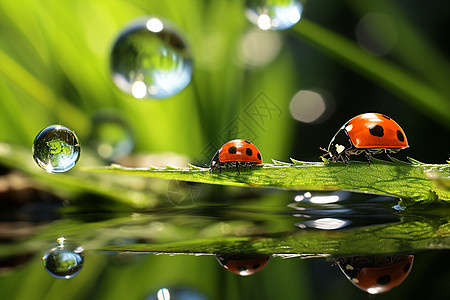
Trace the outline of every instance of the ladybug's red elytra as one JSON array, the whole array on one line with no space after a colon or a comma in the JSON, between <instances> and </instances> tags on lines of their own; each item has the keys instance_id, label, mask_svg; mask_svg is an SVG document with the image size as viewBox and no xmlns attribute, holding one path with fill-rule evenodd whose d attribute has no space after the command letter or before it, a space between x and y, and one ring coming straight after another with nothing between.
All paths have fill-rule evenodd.
<instances>
[{"instance_id":1,"label":"ladybug's red elytra","mask_svg":"<svg viewBox=\"0 0 450 300\"><path fill-rule=\"evenodd\" d=\"M414 255L395 255L382 257L370 256L343 257L336 260L341 270L352 283L359 288L371 294L377 294L386 292L399 285L403 282L408 275L413 265Z\"/></svg>"},{"instance_id":2,"label":"ladybug's red elytra","mask_svg":"<svg viewBox=\"0 0 450 300\"><path fill-rule=\"evenodd\" d=\"M210 166L210 171L212 172L216 169L226 168L228 170L234 166L239 174L239 167L245 168L248 167L252 167L253 165L262 164L262 157L260 152L255 145L250 142L246 140L240 139L236 139L230 141L226 143L216 152L211 161Z\"/></svg>"},{"instance_id":3,"label":"ladybug's red elytra","mask_svg":"<svg viewBox=\"0 0 450 300\"><path fill-rule=\"evenodd\" d=\"M271 257L267 255L263 256L259 255L252 256L246 255L216 255L217 259L222 266L228 270L238 275L245 276L252 275L262 270L267 264L270 258Z\"/></svg>"},{"instance_id":4,"label":"ladybug's red elytra","mask_svg":"<svg viewBox=\"0 0 450 300\"><path fill-rule=\"evenodd\" d=\"M376 113L364 113L353 118L344 124L335 135L331 141L324 157L328 155L334 163L340 159L346 163L349 159L349 155L357 155L365 153L370 163L371 154L377 154L383 152L395 153L401 150L409 147L406 136L402 128L392 119L384 114Z\"/></svg>"}]
</instances>

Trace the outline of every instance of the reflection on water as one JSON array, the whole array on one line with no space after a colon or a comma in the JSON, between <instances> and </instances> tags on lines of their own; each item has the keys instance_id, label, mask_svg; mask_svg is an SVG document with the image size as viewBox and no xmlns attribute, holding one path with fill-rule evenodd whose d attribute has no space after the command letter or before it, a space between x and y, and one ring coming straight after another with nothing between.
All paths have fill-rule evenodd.
<instances>
[{"instance_id":1,"label":"reflection on water","mask_svg":"<svg viewBox=\"0 0 450 300\"><path fill-rule=\"evenodd\" d=\"M238 275L245 276L252 275L262 270L267 264L270 258L270 255L247 254L241 253L239 254L226 254L216 255L217 259L222 266L229 271L234 273Z\"/></svg>"},{"instance_id":2,"label":"reflection on water","mask_svg":"<svg viewBox=\"0 0 450 300\"><path fill-rule=\"evenodd\" d=\"M84 199L72 199L69 206L58 205L59 198L52 199L55 205L47 206L46 218L33 214L35 218L23 217L24 205L6 205L0 216L0 294L7 299L64 299L79 292L81 286L90 295L79 299L170 299L184 299L192 292L188 299L339 299L357 298L367 293L390 291L395 299L408 299L407 291L416 288L414 283L428 280L437 287L447 283L441 278L448 278L448 253L428 254L427 249L450 249L448 224L450 215L448 207L429 208L425 211L399 205L399 199L393 197L345 192L327 192L221 187L173 181L160 187L161 191L153 208L126 210L94 195ZM0 192L0 199L16 202L19 188ZM74 287L60 290L54 288L56 278L69 278ZM40 293L34 294L20 288L39 278ZM55 239L61 234L80 245L71 246L62 238L56 246ZM430 264L439 266L433 273L434 279L427 275ZM55 277L47 276L39 257L48 252L44 257L45 269ZM25 196L22 202L40 206ZM415 254L414 271L410 272L413 256L404 254ZM32 198L39 203L39 197ZM396 260L392 257L406 258Z\"/></svg>"},{"instance_id":3,"label":"reflection on water","mask_svg":"<svg viewBox=\"0 0 450 300\"><path fill-rule=\"evenodd\" d=\"M82 253L84 249L82 247L78 247L74 249L69 248L65 243L65 239L62 237L57 239L59 245L48 252L42 257L44 264L45 269L54 277L59 278L69 279L73 277L78 274L81 270L83 266L84 262L84 257Z\"/></svg>"},{"instance_id":4,"label":"reflection on water","mask_svg":"<svg viewBox=\"0 0 450 300\"><path fill-rule=\"evenodd\" d=\"M391 255L387 256L362 256L342 257L335 260L341 270L345 275L354 285L370 294L377 294L387 292L401 284L406 278L410 272L413 264L414 256L412 255Z\"/></svg>"},{"instance_id":5,"label":"reflection on water","mask_svg":"<svg viewBox=\"0 0 450 300\"><path fill-rule=\"evenodd\" d=\"M311 228L326 230L332 230L346 228L353 228L394 223L402 221L395 208L400 199L394 197L368 194L360 194L343 191L337 191L329 194L319 193L313 195L309 192L300 192L293 197L294 201L287 206L294 209L290 214L300 220L294 224L302 229Z\"/></svg>"},{"instance_id":6,"label":"reflection on water","mask_svg":"<svg viewBox=\"0 0 450 300\"><path fill-rule=\"evenodd\" d=\"M144 300L208 300L205 296L198 291L194 290L193 288L183 287L175 287L173 288L164 288L158 289L157 293L153 293Z\"/></svg>"}]
</instances>

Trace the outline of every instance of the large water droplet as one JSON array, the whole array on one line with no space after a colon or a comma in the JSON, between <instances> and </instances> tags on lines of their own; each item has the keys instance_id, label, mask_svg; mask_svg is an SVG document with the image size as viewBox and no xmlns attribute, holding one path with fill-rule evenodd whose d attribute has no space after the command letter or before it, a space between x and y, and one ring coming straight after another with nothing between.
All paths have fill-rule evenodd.
<instances>
[{"instance_id":1,"label":"large water droplet","mask_svg":"<svg viewBox=\"0 0 450 300\"><path fill-rule=\"evenodd\" d=\"M190 83L192 75L192 62L190 54L184 41L177 31L165 20L153 17L149 17L144 19L140 19L124 29L117 39L113 47L111 57L112 76L115 83L120 89L132 95L136 98L164 98L172 96L183 90Z\"/></svg>"},{"instance_id":2,"label":"large water droplet","mask_svg":"<svg viewBox=\"0 0 450 300\"><path fill-rule=\"evenodd\" d=\"M73 168L79 159L81 148L75 133L71 130L61 125L52 125L42 130L36 137L33 144L33 158L40 167L48 172L58 173L59 172L65 172Z\"/></svg>"},{"instance_id":3,"label":"large water droplet","mask_svg":"<svg viewBox=\"0 0 450 300\"><path fill-rule=\"evenodd\" d=\"M247 0L247 8L246 13L248 20L263 30L273 29L274 30L283 30L291 27L297 23L300 20L303 8L302 4L297 0Z\"/></svg>"},{"instance_id":4,"label":"large water droplet","mask_svg":"<svg viewBox=\"0 0 450 300\"><path fill-rule=\"evenodd\" d=\"M57 278L63 278L68 279L73 277L78 274L81 270L83 266L84 262L84 257L82 254L83 248L81 247L72 250L66 249L64 242L65 242L64 238L58 239L59 246L54 248L47 253L43 256L43 260L45 269L53 276Z\"/></svg>"}]
</instances>

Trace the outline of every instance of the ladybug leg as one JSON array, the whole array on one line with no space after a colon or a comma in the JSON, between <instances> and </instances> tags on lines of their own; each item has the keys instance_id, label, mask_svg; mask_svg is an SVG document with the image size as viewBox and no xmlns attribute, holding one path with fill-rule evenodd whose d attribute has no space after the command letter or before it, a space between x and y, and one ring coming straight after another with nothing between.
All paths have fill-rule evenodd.
<instances>
[{"instance_id":1,"label":"ladybug leg","mask_svg":"<svg viewBox=\"0 0 450 300\"><path fill-rule=\"evenodd\" d=\"M348 165L348 162L350 159L349 155L346 153L345 152L345 157L344 155L343 160L346 166Z\"/></svg>"},{"instance_id":2,"label":"ladybug leg","mask_svg":"<svg viewBox=\"0 0 450 300\"><path fill-rule=\"evenodd\" d=\"M372 157L370 152L369 151L365 151L365 154L368 161L368 166L370 166L371 162L371 157Z\"/></svg>"},{"instance_id":3,"label":"ladybug leg","mask_svg":"<svg viewBox=\"0 0 450 300\"><path fill-rule=\"evenodd\" d=\"M348 163L349 157L347 152L343 152L338 155L335 161L335 162L339 161L339 159L343 161L345 164L346 166Z\"/></svg>"},{"instance_id":4,"label":"ladybug leg","mask_svg":"<svg viewBox=\"0 0 450 300\"><path fill-rule=\"evenodd\" d=\"M321 159L328 159L334 161L332 162L336 162L337 160L333 158L332 154L327 150L321 147L319 147L319 149L325 152L327 152L319 157Z\"/></svg>"},{"instance_id":5,"label":"ladybug leg","mask_svg":"<svg viewBox=\"0 0 450 300\"><path fill-rule=\"evenodd\" d=\"M216 165L218 164L215 165L210 168L210 172L213 173L215 172L215 170L219 169L219 173L221 168L220 165Z\"/></svg>"}]
</instances>

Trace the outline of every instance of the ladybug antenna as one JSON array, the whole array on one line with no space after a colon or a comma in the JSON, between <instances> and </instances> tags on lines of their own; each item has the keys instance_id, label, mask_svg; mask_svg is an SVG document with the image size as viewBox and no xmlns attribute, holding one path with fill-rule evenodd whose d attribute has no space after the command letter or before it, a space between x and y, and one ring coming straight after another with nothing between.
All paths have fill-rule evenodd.
<instances>
[{"instance_id":1,"label":"ladybug antenna","mask_svg":"<svg viewBox=\"0 0 450 300\"><path fill-rule=\"evenodd\" d=\"M319 157L323 160L325 159L328 160L327 156L328 157L331 159L332 157L331 153L326 149L321 147L319 147L319 149L325 152L327 152Z\"/></svg>"}]
</instances>

